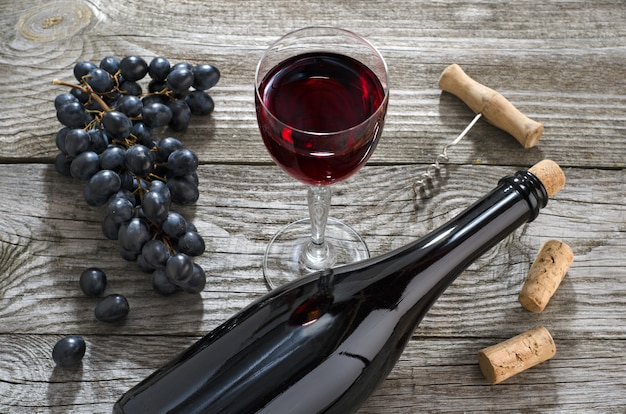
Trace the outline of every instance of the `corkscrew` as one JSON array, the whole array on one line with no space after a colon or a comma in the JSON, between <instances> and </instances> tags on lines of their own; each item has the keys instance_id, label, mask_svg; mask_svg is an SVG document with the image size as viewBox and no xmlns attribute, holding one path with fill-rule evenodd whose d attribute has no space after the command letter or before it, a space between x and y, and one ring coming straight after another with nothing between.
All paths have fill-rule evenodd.
<instances>
[{"instance_id":1,"label":"corkscrew","mask_svg":"<svg viewBox=\"0 0 626 414\"><path fill-rule=\"evenodd\" d=\"M448 149L458 144L481 118L485 118L488 122L515 137L524 148L531 148L537 143L543 132L543 125L529 118L523 114L508 100L498 92L476 81L467 75L459 65L453 63L443 71L439 79L439 87L444 91L451 93L459 98L477 114L463 131L452 141L443 147L442 152L435 156L433 163L429 165L419 180L416 181L413 187L415 193L426 187L428 183L441 168L441 163L449 160Z\"/></svg>"}]
</instances>

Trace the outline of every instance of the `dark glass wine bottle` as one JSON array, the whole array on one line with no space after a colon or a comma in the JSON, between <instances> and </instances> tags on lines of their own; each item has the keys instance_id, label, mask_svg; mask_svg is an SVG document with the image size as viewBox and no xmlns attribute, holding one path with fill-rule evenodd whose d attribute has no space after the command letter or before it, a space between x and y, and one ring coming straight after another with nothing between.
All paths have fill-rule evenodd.
<instances>
[{"instance_id":1,"label":"dark glass wine bottle","mask_svg":"<svg viewBox=\"0 0 626 414\"><path fill-rule=\"evenodd\" d=\"M389 253L357 263L309 275L276 289L252 303L122 396L114 407L114 413L272 413L354 413L391 371L415 329L433 303L467 266L521 225L534 219L555 190L545 182L551 182L554 171L562 175L560 168L550 161L543 161L532 168L502 179L496 188L448 223L412 243Z\"/></svg>"}]
</instances>

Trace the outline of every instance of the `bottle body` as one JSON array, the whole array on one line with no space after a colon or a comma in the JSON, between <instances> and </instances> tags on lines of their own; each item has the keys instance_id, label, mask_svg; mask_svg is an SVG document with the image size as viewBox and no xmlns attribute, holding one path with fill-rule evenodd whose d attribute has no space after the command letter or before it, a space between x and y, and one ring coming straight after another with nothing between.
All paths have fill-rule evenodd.
<instances>
[{"instance_id":1,"label":"bottle body","mask_svg":"<svg viewBox=\"0 0 626 414\"><path fill-rule=\"evenodd\" d=\"M547 195L539 180L527 171L502 179L498 187L448 223L416 241L392 252L357 263L309 275L272 291L251 304L124 395L116 404L113 412L124 413L148 412L265 413L354 413L391 371L415 329L433 303L462 271L477 258L525 222L532 221L547 202Z\"/></svg>"}]
</instances>

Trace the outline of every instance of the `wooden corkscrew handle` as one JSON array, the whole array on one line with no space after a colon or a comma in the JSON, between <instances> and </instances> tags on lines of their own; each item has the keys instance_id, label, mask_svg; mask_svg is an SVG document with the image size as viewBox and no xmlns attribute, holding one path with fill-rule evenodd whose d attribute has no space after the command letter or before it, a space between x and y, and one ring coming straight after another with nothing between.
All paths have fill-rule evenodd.
<instances>
[{"instance_id":1,"label":"wooden corkscrew handle","mask_svg":"<svg viewBox=\"0 0 626 414\"><path fill-rule=\"evenodd\" d=\"M468 76L458 64L452 64L443 71L439 80L439 87L443 90L457 96L476 113L480 113L488 122L505 131L517 139L524 148L531 148L537 143L543 132L543 125L525 116L509 101L502 95L496 91L481 84Z\"/></svg>"}]
</instances>

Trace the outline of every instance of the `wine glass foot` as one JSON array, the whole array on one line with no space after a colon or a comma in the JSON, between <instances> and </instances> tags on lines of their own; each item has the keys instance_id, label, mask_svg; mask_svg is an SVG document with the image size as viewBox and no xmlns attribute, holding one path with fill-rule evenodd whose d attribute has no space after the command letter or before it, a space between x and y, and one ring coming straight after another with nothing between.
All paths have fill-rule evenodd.
<instances>
[{"instance_id":1,"label":"wine glass foot","mask_svg":"<svg viewBox=\"0 0 626 414\"><path fill-rule=\"evenodd\" d=\"M351 263L369 258L369 251L364 241L356 231L349 226L333 218L329 218L325 230L325 243L321 246L312 246L311 235L311 223L309 218L296 221L282 228L271 240L266 250L263 261L263 272L267 285L272 289L310 273L320 270Z\"/></svg>"}]
</instances>

